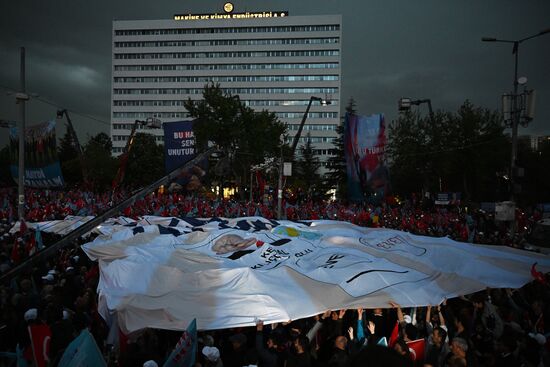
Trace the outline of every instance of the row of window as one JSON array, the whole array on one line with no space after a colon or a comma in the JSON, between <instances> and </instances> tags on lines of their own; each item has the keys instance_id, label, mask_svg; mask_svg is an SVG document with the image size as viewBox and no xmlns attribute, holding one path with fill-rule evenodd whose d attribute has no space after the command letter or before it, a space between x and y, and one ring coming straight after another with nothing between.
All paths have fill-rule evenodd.
<instances>
[{"instance_id":1,"label":"row of window","mask_svg":"<svg viewBox=\"0 0 550 367\"><path fill-rule=\"evenodd\" d=\"M149 117L158 118L185 118L190 117L189 113L185 112L113 112L113 118L151 118ZM316 118L338 118L338 112L310 112L307 117L311 119ZM304 113L285 112L275 112L275 115L279 118L302 118ZM323 130L320 128L316 129L310 129L313 130Z\"/></svg>"},{"instance_id":2,"label":"row of window","mask_svg":"<svg viewBox=\"0 0 550 367\"><path fill-rule=\"evenodd\" d=\"M154 35L192 34L204 34L227 33L263 33L286 32L312 32L337 31L340 29L340 25L312 25L308 26L282 26L260 27L238 27L216 28L197 28L187 29L183 28L161 29L118 30L114 31L116 36Z\"/></svg>"},{"instance_id":3,"label":"row of window","mask_svg":"<svg viewBox=\"0 0 550 367\"><path fill-rule=\"evenodd\" d=\"M114 77L114 83L166 83L189 82L261 82L302 81L335 81L339 80L338 75L266 75L264 76L253 75L249 76L189 76L167 77Z\"/></svg>"},{"instance_id":4,"label":"row of window","mask_svg":"<svg viewBox=\"0 0 550 367\"><path fill-rule=\"evenodd\" d=\"M314 154L317 155L333 155L335 154L330 151L332 150L328 150L324 149L326 150L314 150ZM112 150L113 153L122 153L124 148L120 147L113 147ZM319 162L322 167L327 167L330 163L325 161L320 161L322 162ZM120 139L115 139L115 136L113 136L113 141L126 141L126 137L120 137ZM162 137L157 137L157 141L161 142L163 141Z\"/></svg>"},{"instance_id":5,"label":"row of window","mask_svg":"<svg viewBox=\"0 0 550 367\"><path fill-rule=\"evenodd\" d=\"M183 106L185 101L181 100L115 100L113 102L113 106Z\"/></svg>"},{"instance_id":6,"label":"row of window","mask_svg":"<svg viewBox=\"0 0 550 367\"><path fill-rule=\"evenodd\" d=\"M337 126L338 125L330 124L317 124L313 125L309 124L307 124L303 126L303 131L335 131ZM290 131L297 131L299 128L299 124L289 124L287 126Z\"/></svg>"},{"instance_id":7,"label":"row of window","mask_svg":"<svg viewBox=\"0 0 550 367\"><path fill-rule=\"evenodd\" d=\"M337 93L338 88L328 87L330 88L222 88L223 91L230 94L296 94L300 93L309 94L320 93L333 94ZM141 89L119 88L115 88L112 93L117 94L129 95L151 94L155 95L162 94L202 94L204 90L203 88L165 88Z\"/></svg>"},{"instance_id":8,"label":"row of window","mask_svg":"<svg viewBox=\"0 0 550 367\"><path fill-rule=\"evenodd\" d=\"M126 142L128 139L128 135L112 135L112 141L122 141ZM162 142L164 141L163 136L153 136L157 142ZM122 148L117 148L119 149L121 150L117 151L115 150L116 148L113 148L113 152L122 152L123 149Z\"/></svg>"},{"instance_id":9,"label":"row of window","mask_svg":"<svg viewBox=\"0 0 550 367\"><path fill-rule=\"evenodd\" d=\"M247 106L255 107L258 106L306 106L311 102L308 100L240 100ZM338 100L331 100L331 105L338 105ZM313 101L312 105L316 105L322 104L317 101Z\"/></svg>"},{"instance_id":10,"label":"row of window","mask_svg":"<svg viewBox=\"0 0 550 367\"><path fill-rule=\"evenodd\" d=\"M184 101L182 100L113 100L113 106L184 106ZM309 104L309 100L240 100L247 106L255 107L266 106L305 106ZM331 100L331 105L337 105L339 101ZM314 101L313 104L320 104L320 102Z\"/></svg>"},{"instance_id":11,"label":"row of window","mask_svg":"<svg viewBox=\"0 0 550 367\"><path fill-rule=\"evenodd\" d=\"M339 56L339 50L310 50L292 51L238 51L216 52L190 52L146 53L114 53L114 59L166 59L199 58L237 58L260 57L284 57L307 56L312 56L316 57L321 56Z\"/></svg>"},{"instance_id":12,"label":"row of window","mask_svg":"<svg viewBox=\"0 0 550 367\"><path fill-rule=\"evenodd\" d=\"M336 155L336 150L334 149L313 149L313 153L316 155Z\"/></svg>"},{"instance_id":13,"label":"row of window","mask_svg":"<svg viewBox=\"0 0 550 367\"><path fill-rule=\"evenodd\" d=\"M309 137L305 136L307 137L300 137L299 139L299 143L305 144L308 140L312 143L331 143L336 139L333 137ZM286 140L286 143L291 143L293 139L294 138L290 138Z\"/></svg>"},{"instance_id":14,"label":"row of window","mask_svg":"<svg viewBox=\"0 0 550 367\"><path fill-rule=\"evenodd\" d=\"M338 113L336 112L309 112L307 117L310 118L336 118L338 117ZM280 118L302 118L304 114L301 112L275 112L275 115Z\"/></svg>"},{"instance_id":15,"label":"row of window","mask_svg":"<svg viewBox=\"0 0 550 367\"><path fill-rule=\"evenodd\" d=\"M314 149L314 154L319 155L334 155L335 149ZM310 137L310 141L313 143L320 142L330 142L335 138L314 137ZM112 135L112 141L117 141L127 142L129 135ZM153 136L157 142L164 142L163 136ZM123 148L114 147L112 152L122 152ZM303 138L299 138L301 143L305 143L305 139L307 139L307 137ZM119 149L121 150L114 150Z\"/></svg>"},{"instance_id":16,"label":"row of window","mask_svg":"<svg viewBox=\"0 0 550 367\"><path fill-rule=\"evenodd\" d=\"M190 117L189 113L185 112L113 112L113 118L149 118L151 117L156 118L185 118Z\"/></svg>"},{"instance_id":17,"label":"row of window","mask_svg":"<svg viewBox=\"0 0 550 367\"><path fill-rule=\"evenodd\" d=\"M221 40L183 40L161 41L144 41L122 42L115 42L115 47L119 48L136 47L182 47L205 46L237 46L260 45L282 45L305 44L335 44L339 43L339 37L331 37L329 38L301 38L279 39L251 39L241 40L237 39Z\"/></svg>"},{"instance_id":18,"label":"row of window","mask_svg":"<svg viewBox=\"0 0 550 367\"><path fill-rule=\"evenodd\" d=\"M164 71L187 70L254 70L277 69L332 69L339 68L339 63L335 62L333 63L289 63L263 64L195 64L187 65L188 64L175 65L115 65L114 70L117 71Z\"/></svg>"}]
</instances>

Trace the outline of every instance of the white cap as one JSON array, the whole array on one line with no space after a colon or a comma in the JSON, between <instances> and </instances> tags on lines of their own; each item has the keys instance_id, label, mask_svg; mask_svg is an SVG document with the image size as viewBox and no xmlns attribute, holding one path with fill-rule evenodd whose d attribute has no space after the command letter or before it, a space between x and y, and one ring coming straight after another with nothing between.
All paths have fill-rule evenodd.
<instances>
[{"instance_id":1,"label":"white cap","mask_svg":"<svg viewBox=\"0 0 550 367\"><path fill-rule=\"evenodd\" d=\"M408 324L410 324L412 321L412 319L410 315L404 315L404 321Z\"/></svg>"},{"instance_id":2,"label":"white cap","mask_svg":"<svg viewBox=\"0 0 550 367\"><path fill-rule=\"evenodd\" d=\"M158 367L158 364L153 360L149 360L145 362L144 361L143 367Z\"/></svg>"},{"instance_id":3,"label":"white cap","mask_svg":"<svg viewBox=\"0 0 550 367\"><path fill-rule=\"evenodd\" d=\"M533 338L539 345L543 345L547 343L545 342L547 341L545 336L539 333L528 333L529 337Z\"/></svg>"},{"instance_id":4,"label":"white cap","mask_svg":"<svg viewBox=\"0 0 550 367\"><path fill-rule=\"evenodd\" d=\"M214 362L216 362L220 357L220 353L218 349L219 348L206 346L202 348L202 353L209 361Z\"/></svg>"},{"instance_id":5,"label":"white cap","mask_svg":"<svg viewBox=\"0 0 550 367\"><path fill-rule=\"evenodd\" d=\"M36 308L32 308L30 309L29 309L25 312L24 317L25 321L29 321L32 320L37 319L38 314L38 310Z\"/></svg>"},{"instance_id":6,"label":"white cap","mask_svg":"<svg viewBox=\"0 0 550 367\"><path fill-rule=\"evenodd\" d=\"M54 275L48 273L47 275L42 277L43 280L48 281L54 281Z\"/></svg>"},{"instance_id":7,"label":"white cap","mask_svg":"<svg viewBox=\"0 0 550 367\"><path fill-rule=\"evenodd\" d=\"M49 269L48 274L52 274L53 275L57 274L57 271L54 269L51 270L50 271Z\"/></svg>"},{"instance_id":8,"label":"white cap","mask_svg":"<svg viewBox=\"0 0 550 367\"><path fill-rule=\"evenodd\" d=\"M68 320L70 316L70 314L67 310L63 310L63 318L64 320Z\"/></svg>"}]
</instances>

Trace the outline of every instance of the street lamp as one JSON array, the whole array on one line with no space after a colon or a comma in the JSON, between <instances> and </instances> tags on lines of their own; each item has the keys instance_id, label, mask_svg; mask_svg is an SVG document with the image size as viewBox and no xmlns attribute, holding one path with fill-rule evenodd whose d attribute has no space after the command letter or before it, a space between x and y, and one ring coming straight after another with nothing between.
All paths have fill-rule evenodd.
<instances>
[{"instance_id":1,"label":"street lamp","mask_svg":"<svg viewBox=\"0 0 550 367\"><path fill-rule=\"evenodd\" d=\"M430 119L433 125L434 121L434 116L431 101L430 99L423 99L413 100L410 98L401 98L398 102L398 108L400 112L404 112L410 110L413 104L417 106L424 103L428 104Z\"/></svg>"},{"instance_id":2,"label":"street lamp","mask_svg":"<svg viewBox=\"0 0 550 367\"><path fill-rule=\"evenodd\" d=\"M304 126L310 109L313 102L314 101L320 102L321 106L326 106L332 104L329 100L314 96L311 96L308 103L307 107L303 116L297 132L294 137L293 142L291 148L291 157L294 157L295 152ZM281 147L279 167L278 192L278 196L277 215L278 219L281 219L282 211L283 181L283 170L284 160L282 147L283 141L283 136L281 136Z\"/></svg>"},{"instance_id":3,"label":"street lamp","mask_svg":"<svg viewBox=\"0 0 550 367\"><path fill-rule=\"evenodd\" d=\"M518 103L518 88L519 84L518 77L518 68L519 46L522 42L550 33L550 27L533 35L517 40L507 40L490 37L482 37L482 42L492 42L509 43L513 44L512 52L515 56L514 75L514 79L513 83L514 89L512 96L512 107L511 116L512 138L511 169L510 173L511 189L511 199L514 200L514 189L516 165L517 153L517 145L518 125L520 121L520 113Z\"/></svg>"},{"instance_id":4,"label":"street lamp","mask_svg":"<svg viewBox=\"0 0 550 367\"><path fill-rule=\"evenodd\" d=\"M119 159L120 161L116 176L112 184L112 188L111 201L115 200L114 199L114 194L119 185L121 184L124 179L127 163L129 156L130 151L133 145L135 135L138 128L144 126L151 129L157 129L162 127L162 123L160 119L149 117L145 120L135 120L135 123L133 125L129 136L124 149Z\"/></svg>"},{"instance_id":5,"label":"street lamp","mask_svg":"<svg viewBox=\"0 0 550 367\"><path fill-rule=\"evenodd\" d=\"M313 101L319 101L322 106L326 106L331 104L331 101L324 99L319 97L311 96L305 112L303 116L297 132L293 140L292 146L291 149L291 156L295 156L294 155L296 149L304 126L310 109Z\"/></svg>"}]
</instances>

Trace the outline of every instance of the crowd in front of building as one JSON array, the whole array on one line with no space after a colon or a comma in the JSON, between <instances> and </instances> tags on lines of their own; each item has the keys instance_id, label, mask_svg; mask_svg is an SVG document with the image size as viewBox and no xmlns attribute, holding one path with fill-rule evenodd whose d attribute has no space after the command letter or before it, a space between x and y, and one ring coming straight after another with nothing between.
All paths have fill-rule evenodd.
<instances>
[{"instance_id":1,"label":"crowd in front of building","mask_svg":"<svg viewBox=\"0 0 550 367\"><path fill-rule=\"evenodd\" d=\"M547 338L550 334L550 292L547 276L533 271L537 279L520 289L491 289L472 295L447 300L441 305L404 309L392 302L386 309L357 309L330 311L310 318L265 326L260 320L255 327L200 332L196 364L203 366L423 366L542 366L550 364ZM79 247L85 240L81 239L44 262L40 263L0 287L0 349L31 362L33 358L28 325L47 325L51 331L50 365L56 365L69 343L84 329L90 330L109 366L161 366L180 338L182 332L148 329L128 335L119 333L116 338L98 312L96 291L99 279L99 265L89 260ZM535 210L517 211L516 236L511 236L505 226L495 221L491 214L457 207L423 207L413 200L393 205L362 205L339 202L306 202L284 205L287 218L292 220L327 219L348 221L361 226L393 228L430 236L448 236L460 241L516 246L541 214ZM190 217L233 217L258 215L273 219L275 208L269 204L207 199L172 193L147 195L122 214L128 217L147 215ZM98 215L109 207L111 198L108 194L74 190L70 191L27 190L27 217L29 222L61 219L68 215ZM15 217L15 191L6 189L0 192L0 273L5 273L40 249L56 242L61 236L22 228L25 233L10 233ZM9 366L11 362L6 356L0 363ZM128 195L122 191L116 201Z\"/></svg>"}]
</instances>

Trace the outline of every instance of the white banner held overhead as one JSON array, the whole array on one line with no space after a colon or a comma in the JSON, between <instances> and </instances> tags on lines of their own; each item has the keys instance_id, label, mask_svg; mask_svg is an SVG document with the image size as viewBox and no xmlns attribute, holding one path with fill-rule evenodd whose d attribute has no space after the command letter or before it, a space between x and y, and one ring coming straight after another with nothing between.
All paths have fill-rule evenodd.
<instances>
[{"instance_id":1,"label":"white banner held overhead","mask_svg":"<svg viewBox=\"0 0 550 367\"><path fill-rule=\"evenodd\" d=\"M331 309L363 307L387 307L390 299L405 307L439 304L443 299L471 293L490 287L519 287L532 280L530 270L533 263L538 261L538 269L545 272L550 270L550 259L541 255L509 248L458 243L449 239L418 236L396 230L363 228L345 222L321 221L298 223L287 221L276 222L257 217L207 220L184 218L145 217L140 221L126 225L108 224L101 226L103 235L82 247L90 258L99 261L101 276L98 288L101 312L106 319L108 313L116 313L120 326L127 332L147 327L184 330L190 321L196 317L198 329L214 329L254 325L256 318L271 323L306 317Z\"/></svg>"}]
</instances>

